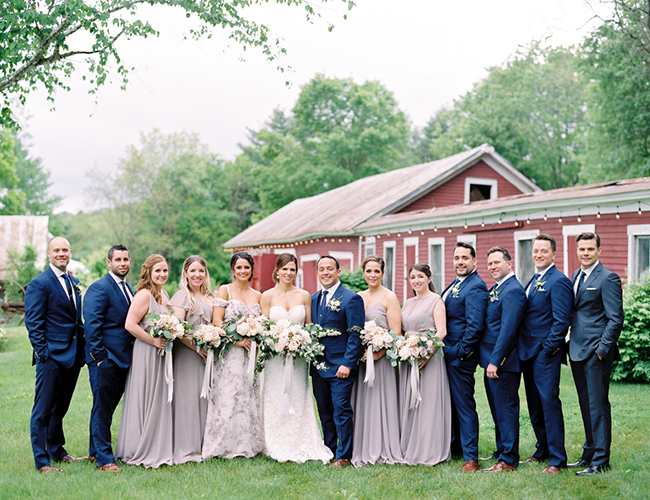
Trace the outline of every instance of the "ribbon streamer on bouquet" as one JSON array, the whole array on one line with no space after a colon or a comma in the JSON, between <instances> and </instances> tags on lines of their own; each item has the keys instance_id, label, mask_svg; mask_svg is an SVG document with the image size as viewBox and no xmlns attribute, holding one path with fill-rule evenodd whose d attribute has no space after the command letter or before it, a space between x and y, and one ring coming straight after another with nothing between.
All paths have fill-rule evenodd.
<instances>
[{"instance_id":1,"label":"ribbon streamer on bouquet","mask_svg":"<svg viewBox=\"0 0 650 500\"><path fill-rule=\"evenodd\" d=\"M206 399L211 389L212 380L214 371L214 353L213 349L208 349L204 374L201 393L199 397Z\"/></svg>"},{"instance_id":2,"label":"ribbon streamer on bouquet","mask_svg":"<svg viewBox=\"0 0 650 500\"><path fill-rule=\"evenodd\" d=\"M254 378L256 361L257 345L256 341L252 341L251 344L250 349L248 354L249 358L247 370L247 376L248 382L251 387L254 385Z\"/></svg>"},{"instance_id":3,"label":"ribbon streamer on bouquet","mask_svg":"<svg viewBox=\"0 0 650 500\"><path fill-rule=\"evenodd\" d=\"M374 357L372 345L369 345L366 354L366 375L363 383L368 383L368 387L374 387L375 372L374 365Z\"/></svg>"},{"instance_id":4,"label":"ribbon streamer on bouquet","mask_svg":"<svg viewBox=\"0 0 650 500\"><path fill-rule=\"evenodd\" d=\"M284 415L293 415L294 411L292 398L293 390L293 367L294 355L287 355L285 361L283 373L283 382L280 406Z\"/></svg>"},{"instance_id":5,"label":"ribbon streamer on bouquet","mask_svg":"<svg viewBox=\"0 0 650 500\"><path fill-rule=\"evenodd\" d=\"M168 386L168 398L167 402L171 404L173 397L173 392L174 388L173 384L174 380L173 375L173 369L172 354L171 350L165 353L165 380Z\"/></svg>"},{"instance_id":6,"label":"ribbon streamer on bouquet","mask_svg":"<svg viewBox=\"0 0 650 500\"><path fill-rule=\"evenodd\" d=\"M419 369L417 361L413 360L411 363L411 367L410 380L411 392L410 405L409 409L413 409L417 407L421 401L420 390L420 378Z\"/></svg>"}]
</instances>

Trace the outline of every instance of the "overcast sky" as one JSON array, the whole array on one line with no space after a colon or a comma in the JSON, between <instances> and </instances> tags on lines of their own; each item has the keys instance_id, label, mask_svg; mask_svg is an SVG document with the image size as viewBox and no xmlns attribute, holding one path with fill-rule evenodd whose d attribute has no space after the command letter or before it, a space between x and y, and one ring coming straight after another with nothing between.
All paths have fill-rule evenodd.
<instances>
[{"instance_id":1,"label":"overcast sky","mask_svg":"<svg viewBox=\"0 0 650 500\"><path fill-rule=\"evenodd\" d=\"M88 85L80 80L83 71L77 70L70 92L56 92L53 112L44 92L30 93L22 122L25 131L30 134L30 151L51 172L52 192L65 198L58 211L93 210L93 201L86 195L89 171L110 172L130 145L139 145L140 135L156 128L165 133L196 132L211 151L230 161L239 153L238 143L246 143L246 129L259 129L277 106L289 111L303 86L318 72L330 77L351 78L359 83L376 79L393 92L400 106L415 126L422 127L442 106L447 106L487 74L486 69L507 59L518 47L540 38L553 45L576 44L598 24L591 7L583 0L456 0L356 0L357 6L350 11L333 0L320 11L336 28L328 33L325 22L306 23L302 9L271 4L251 10L254 17L268 23L275 34L283 38L288 54L279 63L292 69L288 72L277 71L277 62L268 62L257 49L243 50L218 31L212 39L196 41L183 39L193 25L178 8L144 7L139 10L160 32L160 37L120 42L121 55L128 66L134 66L126 91L120 90L118 75L95 96L88 95Z\"/></svg>"}]
</instances>

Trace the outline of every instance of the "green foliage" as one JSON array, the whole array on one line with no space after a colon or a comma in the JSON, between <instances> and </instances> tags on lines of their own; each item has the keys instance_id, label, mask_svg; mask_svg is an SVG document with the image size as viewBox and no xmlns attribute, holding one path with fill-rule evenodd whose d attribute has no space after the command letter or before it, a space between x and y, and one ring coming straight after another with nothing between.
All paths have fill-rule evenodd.
<instances>
[{"instance_id":1,"label":"green foliage","mask_svg":"<svg viewBox=\"0 0 650 500\"><path fill-rule=\"evenodd\" d=\"M405 166L410 155L409 144L410 131L405 115L399 108L392 94L379 83L374 81L357 84L350 79L336 79L317 75L302 88L300 95L289 116L276 109L264 129L250 133L251 146L243 147L243 155L252 167L251 172L255 179L255 188L262 210L258 217L267 215L296 199L315 195L361 178Z\"/></svg>"},{"instance_id":2,"label":"green foliage","mask_svg":"<svg viewBox=\"0 0 650 500\"><path fill-rule=\"evenodd\" d=\"M341 283L347 288L355 292L359 292L367 289L368 286L363 276L361 269L357 269L357 270L353 272L347 269L343 269L341 273L340 278Z\"/></svg>"},{"instance_id":3,"label":"green foliage","mask_svg":"<svg viewBox=\"0 0 650 500\"><path fill-rule=\"evenodd\" d=\"M476 84L472 90L456 101L451 109L439 112L429 123L421 148L421 156L434 158L448 156L488 142L518 169L538 183L544 190L571 186L577 183L581 164L579 154L583 146L585 103L585 84L578 71L578 59L573 48L542 48L539 43L534 43L525 50L518 52L502 66L492 68L487 78Z\"/></svg>"},{"instance_id":4,"label":"green foliage","mask_svg":"<svg viewBox=\"0 0 650 500\"><path fill-rule=\"evenodd\" d=\"M7 272L4 292L9 302L22 302L24 293L23 291L29 283L33 279L41 272L35 265L37 257L36 249L30 245L26 245L22 253L10 248L7 252L7 259L6 268Z\"/></svg>"},{"instance_id":5,"label":"green foliage","mask_svg":"<svg viewBox=\"0 0 650 500\"><path fill-rule=\"evenodd\" d=\"M14 151L16 159L16 163L17 189L23 198L23 206L25 214L34 215L51 215L54 209L61 201L61 197L49 195L48 190L52 183L50 181L50 173L43 166L40 158L30 158L26 145L25 146L26 137L14 134L15 140L15 144Z\"/></svg>"},{"instance_id":6,"label":"green foliage","mask_svg":"<svg viewBox=\"0 0 650 500\"><path fill-rule=\"evenodd\" d=\"M7 0L2 3L2 17L0 25L0 90L3 100L0 116L0 124L15 124L11 111L11 97L16 96L23 105L27 94L42 84L51 99L57 89L69 90L67 79L79 64L85 64L86 71L82 78L88 81L92 94L109 79L109 68L115 68L124 88L128 81L129 68L124 64L118 51L117 39L145 38L158 35L157 30L137 12L140 5L166 6L183 9L187 17L198 19L198 27L189 31L192 38L211 37L212 30L225 29L231 40L244 46L259 47L269 60L275 60L278 55L285 52L277 38L271 36L268 26L246 17L243 12L247 6L267 4L269 0L160 0L44 1ZM319 16L311 2L300 0L276 0L277 5L304 6L307 21ZM351 9L355 3L351 0L341 0ZM78 63L80 57L85 57L84 63Z\"/></svg>"},{"instance_id":7,"label":"green foliage","mask_svg":"<svg viewBox=\"0 0 650 500\"><path fill-rule=\"evenodd\" d=\"M16 143L15 139L11 132L7 129L0 129L0 215L20 214L24 213L23 205L24 197L17 189L18 183L18 178L16 172L16 163L17 159L14 150Z\"/></svg>"},{"instance_id":8,"label":"green foliage","mask_svg":"<svg viewBox=\"0 0 650 500\"><path fill-rule=\"evenodd\" d=\"M628 2L616 2L621 6L617 20L606 23L588 37L583 44L582 58L584 73L590 78L588 146L581 177L586 182L596 182L624 178L636 178L650 175L650 36L648 5L645 1L632 0Z\"/></svg>"},{"instance_id":9,"label":"green foliage","mask_svg":"<svg viewBox=\"0 0 650 500\"><path fill-rule=\"evenodd\" d=\"M624 320L623 329L618 344L621 357L621 361L615 362L612 373L612 379L618 381L641 382L650 383L650 275L646 274L637 282L629 283L624 291Z\"/></svg>"}]
</instances>

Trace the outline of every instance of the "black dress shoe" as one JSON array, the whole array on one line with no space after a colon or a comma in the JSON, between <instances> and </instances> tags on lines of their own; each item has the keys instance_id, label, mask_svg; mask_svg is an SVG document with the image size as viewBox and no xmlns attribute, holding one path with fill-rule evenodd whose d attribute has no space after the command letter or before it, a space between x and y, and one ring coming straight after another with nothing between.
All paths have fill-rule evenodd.
<instances>
[{"instance_id":1,"label":"black dress shoe","mask_svg":"<svg viewBox=\"0 0 650 500\"><path fill-rule=\"evenodd\" d=\"M610 469L610 466L607 464L597 466L595 465L591 465L584 470L575 473L578 476L591 476L600 473L602 473Z\"/></svg>"},{"instance_id":2,"label":"black dress shoe","mask_svg":"<svg viewBox=\"0 0 650 500\"><path fill-rule=\"evenodd\" d=\"M587 467L591 464L585 460L581 458L577 462L568 464L567 465L568 468L578 468Z\"/></svg>"}]
</instances>

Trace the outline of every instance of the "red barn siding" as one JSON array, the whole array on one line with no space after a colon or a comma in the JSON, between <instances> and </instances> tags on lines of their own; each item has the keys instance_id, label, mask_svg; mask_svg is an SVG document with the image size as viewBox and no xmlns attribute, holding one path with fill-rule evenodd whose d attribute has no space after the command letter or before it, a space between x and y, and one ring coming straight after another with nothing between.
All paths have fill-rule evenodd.
<instances>
[{"instance_id":1,"label":"red barn siding","mask_svg":"<svg viewBox=\"0 0 650 500\"><path fill-rule=\"evenodd\" d=\"M483 161L480 161L467 170L458 175L441 186L431 191L398 212L410 212L414 211L427 210L438 207L461 204L464 202L465 178L472 177L491 179L496 179L498 183L497 188L498 198L521 194L521 191Z\"/></svg>"}]
</instances>

